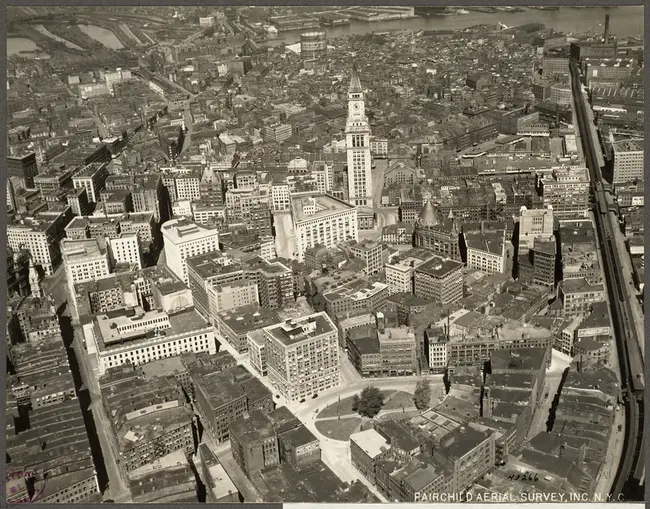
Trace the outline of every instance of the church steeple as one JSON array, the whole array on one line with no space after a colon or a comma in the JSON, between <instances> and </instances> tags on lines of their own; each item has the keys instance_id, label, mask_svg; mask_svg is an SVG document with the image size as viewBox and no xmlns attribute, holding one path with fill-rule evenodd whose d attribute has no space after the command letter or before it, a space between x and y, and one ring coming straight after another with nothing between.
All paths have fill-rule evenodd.
<instances>
[{"instance_id":1,"label":"church steeple","mask_svg":"<svg viewBox=\"0 0 650 509\"><path fill-rule=\"evenodd\" d=\"M41 285L40 276L34 264L33 258L30 253L29 258L29 280L31 291L32 296L41 299L43 296L43 290Z\"/></svg>"}]
</instances>

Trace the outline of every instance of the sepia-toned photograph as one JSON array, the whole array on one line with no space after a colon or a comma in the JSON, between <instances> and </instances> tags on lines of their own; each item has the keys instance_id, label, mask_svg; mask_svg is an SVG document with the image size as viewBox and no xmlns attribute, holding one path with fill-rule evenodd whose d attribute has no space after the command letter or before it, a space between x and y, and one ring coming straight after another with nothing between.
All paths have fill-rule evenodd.
<instances>
[{"instance_id":1,"label":"sepia-toned photograph","mask_svg":"<svg viewBox=\"0 0 650 509\"><path fill-rule=\"evenodd\" d=\"M644 338L644 6L488 6L183 5L15 5L6 8L6 195L5 490L7 504L195 504L401 504L640 503L645 501Z\"/></svg>"}]
</instances>

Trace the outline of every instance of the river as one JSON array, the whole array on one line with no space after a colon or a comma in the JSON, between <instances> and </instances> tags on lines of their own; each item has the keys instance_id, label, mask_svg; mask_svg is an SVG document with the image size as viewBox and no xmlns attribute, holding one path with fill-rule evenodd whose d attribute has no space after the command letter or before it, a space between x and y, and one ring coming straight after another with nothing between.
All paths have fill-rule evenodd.
<instances>
[{"instance_id":1,"label":"river","mask_svg":"<svg viewBox=\"0 0 650 509\"><path fill-rule=\"evenodd\" d=\"M494 13L483 13L471 11L465 15L433 16L383 22L370 23L352 20L350 25L324 28L329 39L352 34L360 34L408 29L422 30L451 29L463 28L480 24L496 24L501 22L509 26L538 22L563 33L578 33L590 31L602 32L605 15L610 13L610 30L620 38L627 36L643 37L643 23L644 15L643 6L618 6L616 7L587 7L583 8L563 7L556 11L529 9L523 12L511 13L504 12ZM122 45L114 34L109 30L92 25L79 25L81 30L111 49L122 49ZM34 51L37 47L31 40L20 37L9 37L7 41L7 55L24 51ZM302 30L280 33L275 41L291 44L299 42Z\"/></svg>"},{"instance_id":2,"label":"river","mask_svg":"<svg viewBox=\"0 0 650 509\"><path fill-rule=\"evenodd\" d=\"M7 40L7 56L15 55L16 53L31 54L40 49L35 42L30 39L26 37L9 37Z\"/></svg>"},{"instance_id":3,"label":"river","mask_svg":"<svg viewBox=\"0 0 650 509\"><path fill-rule=\"evenodd\" d=\"M87 25L79 24L78 26L80 30L90 37L98 41L110 49L116 50L125 48L112 31L104 28L93 25Z\"/></svg>"},{"instance_id":4,"label":"river","mask_svg":"<svg viewBox=\"0 0 650 509\"><path fill-rule=\"evenodd\" d=\"M628 36L643 37L643 28L644 10L643 6L618 6L616 7L587 7L583 8L563 7L556 11L529 9L523 12L510 13L506 12L486 13L472 11L464 15L432 16L374 23L351 20L349 25L333 27L323 27L329 39L347 35L410 29L440 30L464 28L481 24L496 24L500 22L510 26L516 26L531 23L542 23L548 27L564 33L582 33L590 31L602 32L606 13L610 15L610 31L620 38ZM279 33L276 40L289 44L300 42L300 35L304 30Z\"/></svg>"}]
</instances>

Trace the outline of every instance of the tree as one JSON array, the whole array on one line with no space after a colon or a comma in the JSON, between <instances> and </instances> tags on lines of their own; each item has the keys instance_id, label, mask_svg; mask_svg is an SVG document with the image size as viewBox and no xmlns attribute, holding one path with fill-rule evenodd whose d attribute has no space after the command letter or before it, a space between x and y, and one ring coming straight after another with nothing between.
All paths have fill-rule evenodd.
<instances>
[{"instance_id":1,"label":"tree","mask_svg":"<svg viewBox=\"0 0 650 509\"><path fill-rule=\"evenodd\" d=\"M431 391L430 384L428 380L421 380L417 385L414 394L414 404L418 410L424 410L430 407L430 403Z\"/></svg>"},{"instance_id":2,"label":"tree","mask_svg":"<svg viewBox=\"0 0 650 509\"><path fill-rule=\"evenodd\" d=\"M384 402L384 396L378 388L371 386L363 389L360 395L354 395L352 409L357 412L362 416L371 418L377 415L383 406Z\"/></svg>"}]
</instances>

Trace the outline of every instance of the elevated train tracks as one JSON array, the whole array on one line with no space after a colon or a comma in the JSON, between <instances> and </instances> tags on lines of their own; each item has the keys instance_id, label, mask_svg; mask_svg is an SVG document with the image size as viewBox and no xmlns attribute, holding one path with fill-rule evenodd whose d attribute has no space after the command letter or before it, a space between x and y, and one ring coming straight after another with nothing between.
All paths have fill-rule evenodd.
<instances>
[{"instance_id":1,"label":"elevated train tracks","mask_svg":"<svg viewBox=\"0 0 650 509\"><path fill-rule=\"evenodd\" d=\"M612 222L610 218L610 210L594 143L591 125L582 94L582 85L576 63L572 61L570 66L577 121L580 131L586 163L591 175L591 183L595 201L595 224L602 254L609 295L609 299L621 375L621 391L625 407L626 425L623 447L623 454L611 490L612 497L618 497L644 483L645 473L644 448L645 441L644 430L644 360L639 344L637 334L627 296L619 255L616 249Z\"/></svg>"}]
</instances>

